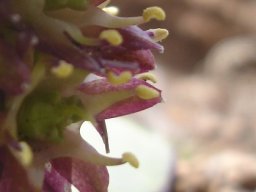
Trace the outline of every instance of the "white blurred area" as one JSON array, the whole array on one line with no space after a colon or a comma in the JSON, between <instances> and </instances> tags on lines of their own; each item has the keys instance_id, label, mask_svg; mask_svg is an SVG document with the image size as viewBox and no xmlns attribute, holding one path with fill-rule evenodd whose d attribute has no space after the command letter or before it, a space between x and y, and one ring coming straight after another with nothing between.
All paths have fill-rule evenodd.
<instances>
[{"instance_id":1,"label":"white blurred area","mask_svg":"<svg viewBox=\"0 0 256 192\"><path fill-rule=\"evenodd\" d=\"M110 176L109 192L166 192L170 185L172 179L172 175L174 167L174 155L170 144L164 136L157 130L148 128L128 117L114 118L106 121L109 135L110 151L109 156L120 157L125 152L131 152L136 155L140 163L140 167L136 169L127 164L119 166L109 167L108 168ZM86 121L81 128L81 133L82 137L98 150L101 153L105 153L103 142L93 126Z\"/></svg>"}]
</instances>

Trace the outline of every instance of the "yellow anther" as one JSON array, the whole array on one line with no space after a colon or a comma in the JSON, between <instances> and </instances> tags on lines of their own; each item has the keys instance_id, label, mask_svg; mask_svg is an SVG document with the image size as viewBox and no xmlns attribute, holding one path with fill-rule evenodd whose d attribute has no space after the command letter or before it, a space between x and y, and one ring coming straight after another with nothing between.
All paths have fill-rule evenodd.
<instances>
[{"instance_id":1,"label":"yellow anther","mask_svg":"<svg viewBox=\"0 0 256 192\"><path fill-rule=\"evenodd\" d=\"M107 78L108 80L111 84L116 85L127 83L132 77L132 73L129 71L125 71L118 75L117 75L111 71L109 73L108 71Z\"/></svg>"},{"instance_id":2,"label":"yellow anther","mask_svg":"<svg viewBox=\"0 0 256 192\"><path fill-rule=\"evenodd\" d=\"M157 42L161 41L168 37L169 33L168 30L159 28L154 30L154 35L153 39Z\"/></svg>"},{"instance_id":3,"label":"yellow anther","mask_svg":"<svg viewBox=\"0 0 256 192\"><path fill-rule=\"evenodd\" d=\"M69 64L68 63L64 61L60 61L60 64L56 67L52 68L52 73L58 77L59 78L65 78L69 76L73 73L74 68L73 65Z\"/></svg>"},{"instance_id":4,"label":"yellow anther","mask_svg":"<svg viewBox=\"0 0 256 192\"><path fill-rule=\"evenodd\" d=\"M151 99L158 97L160 96L158 95L160 95L158 91L152 88L145 85L140 85L136 87L135 91L137 96L142 99L146 100Z\"/></svg>"},{"instance_id":5,"label":"yellow anther","mask_svg":"<svg viewBox=\"0 0 256 192\"><path fill-rule=\"evenodd\" d=\"M32 162L33 158L33 154L31 149L29 145L25 142L20 142L21 151L20 149L20 151L16 150L15 150L11 148L11 152L12 151L14 155L21 164L26 167L30 165Z\"/></svg>"},{"instance_id":6,"label":"yellow anther","mask_svg":"<svg viewBox=\"0 0 256 192\"><path fill-rule=\"evenodd\" d=\"M138 168L139 166L139 162L135 155L131 153L127 153L129 152L126 153L125 152L122 156L123 161L127 162L132 166L135 168Z\"/></svg>"},{"instance_id":7,"label":"yellow anther","mask_svg":"<svg viewBox=\"0 0 256 192\"><path fill-rule=\"evenodd\" d=\"M147 81L148 80L154 83L158 82L157 81L155 75L151 73L145 73L138 75L138 77L136 78Z\"/></svg>"},{"instance_id":8,"label":"yellow anther","mask_svg":"<svg viewBox=\"0 0 256 192\"><path fill-rule=\"evenodd\" d=\"M164 20L166 17L166 15L163 9L159 7L155 6L154 7L150 7L146 8L143 12L143 18L145 22L147 22L151 20L152 19L160 20Z\"/></svg>"},{"instance_id":9,"label":"yellow anther","mask_svg":"<svg viewBox=\"0 0 256 192\"><path fill-rule=\"evenodd\" d=\"M118 7L112 6L108 6L110 7L106 7L102 9L104 11L109 14L114 16L118 15L119 11Z\"/></svg>"},{"instance_id":10,"label":"yellow anther","mask_svg":"<svg viewBox=\"0 0 256 192\"><path fill-rule=\"evenodd\" d=\"M123 41L123 39L120 33L116 30L105 30L103 31L102 31L99 37L99 38L107 41L111 44L115 46L116 46L120 45Z\"/></svg>"}]
</instances>

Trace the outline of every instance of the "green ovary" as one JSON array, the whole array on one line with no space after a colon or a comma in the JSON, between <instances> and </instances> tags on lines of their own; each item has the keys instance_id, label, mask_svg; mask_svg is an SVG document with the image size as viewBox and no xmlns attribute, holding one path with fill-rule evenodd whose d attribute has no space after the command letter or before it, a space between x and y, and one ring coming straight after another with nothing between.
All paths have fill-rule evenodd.
<instances>
[{"instance_id":1,"label":"green ovary","mask_svg":"<svg viewBox=\"0 0 256 192\"><path fill-rule=\"evenodd\" d=\"M65 127L72 123L77 122L84 119L84 110L81 105L79 101L75 97L64 98L60 96L57 92L51 91L36 91L27 97L22 105L18 115L18 130L19 136L23 139L37 140L46 141L59 142L62 138L62 134Z\"/></svg>"}]
</instances>

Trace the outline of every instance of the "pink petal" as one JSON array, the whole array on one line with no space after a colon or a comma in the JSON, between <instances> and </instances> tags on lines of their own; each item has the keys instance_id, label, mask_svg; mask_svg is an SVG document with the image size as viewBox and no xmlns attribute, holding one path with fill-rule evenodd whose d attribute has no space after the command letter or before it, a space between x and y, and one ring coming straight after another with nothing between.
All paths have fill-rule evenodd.
<instances>
[{"instance_id":1,"label":"pink petal","mask_svg":"<svg viewBox=\"0 0 256 192\"><path fill-rule=\"evenodd\" d=\"M125 115L133 113L146 109L155 105L156 104L161 102L161 98L159 97L152 99L148 100L144 100L134 96L134 97L118 102L108 108L97 115L97 120L107 119Z\"/></svg>"}]
</instances>

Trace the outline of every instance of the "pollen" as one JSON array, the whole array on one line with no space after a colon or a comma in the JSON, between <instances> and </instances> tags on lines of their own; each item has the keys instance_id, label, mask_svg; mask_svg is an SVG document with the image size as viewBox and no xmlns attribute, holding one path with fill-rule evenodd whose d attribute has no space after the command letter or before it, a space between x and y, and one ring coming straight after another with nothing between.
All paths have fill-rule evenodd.
<instances>
[{"instance_id":1,"label":"pollen","mask_svg":"<svg viewBox=\"0 0 256 192\"><path fill-rule=\"evenodd\" d=\"M122 44L123 40L123 39L120 33L116 30L106 30L102 31L99 38L103 40L109 41L108 42L112 45L117 46L121 44Z\"/></svg>"},{"instance_id":2,"label":"pollen","mask_svg":"<svg viewBox=\"0 0 256 192\"><path fill-rule=\"evenodd\" d=\"M58 77L59 78L66 78L72 74L74 69L73 65L70 64L64 61L60 61L60 64L56 67L52 68L52 73Z\"/></svg>"},{"instance_id":3,"label":"pollen","mask_svg":"<svg viewBox=\"0 0 256 192\"><path fill-rule=\"evenodd\" d=\"M160 95L158 91L152 88L145 85L140 85L136 87L135 91L137 96L142 99L146 100L153 99L159 97L159 95Z\"/></svg>"},{"instance_id":4,"label":"pollen","mask_svg":"<svg viewBox=\"0 0 256 192\"><path fill-rule=\"evenodd\" d=\"M166 15L163 9L159 7L155 6L154 7L150 7L146 8L143 12L143 18L145 22L147 22L153 19L160 20L165 20L166 16Z\"/></svg>"},{"instance_id":5,"label":"pollen","mask_svg":"<svg viewBox=\"0 0 256 192\"><path fill-rule=\"evenodd\" d=\"M22 149L18 151L18 150L11 149L11 150L16 158L17 158L20 163L25 167L29 166L32 162L33 158L33 154L31 149L29 145L25 142L20 142L20 147Z\"/></svg>"},{"instance_id":6,"label":"pollen","mask_svg":"<svg viewBox=\"0 0 256 192\"><path fill-rule=\"evenodd\" d=\"M124 153L122 156L123 161L127 162L132 166L135 168L138 168L139 166L139 162L135 155L131 153L127 152L128 153Z\"/></svg>"},{"instance_id":7,"label":"pollen","mask_svg":"<svg viewBox=\"0 0 256 192\"><path fill-rule=\"evenodd\" d=\"M148 80L152 82L152 83L156 83L157 81L157 80L154 74L150 73L145 73L138 75L138 77L137 78L145 81L149 81Z\"/></svg>"},{"instance_id":8,"label":"pollen","mask_svg":"<svg viewBox=\"0 0 256 192\"><path fill-rule=\"evenodd\" d=\"M153 36L154 41L158 42L163 40L167 38L169 34L169 31L167 29L157 28L159 29L154 29L153 32L154 34L154 38Z\"/></svg>"},{"instance_id":9,"label":"pollen","mask_svg":"<svg viewBox=\"0 0 256 192\"><path fill-rule=\"evenodd\" d=\"M129 71L125 71L118 75L117 75L111 71L109 73L108 71L107 78L108 80L111 84L116 85L122 84L126 83L130 81L132 77L132 73Z\"/></svg>"}]
</instances>

